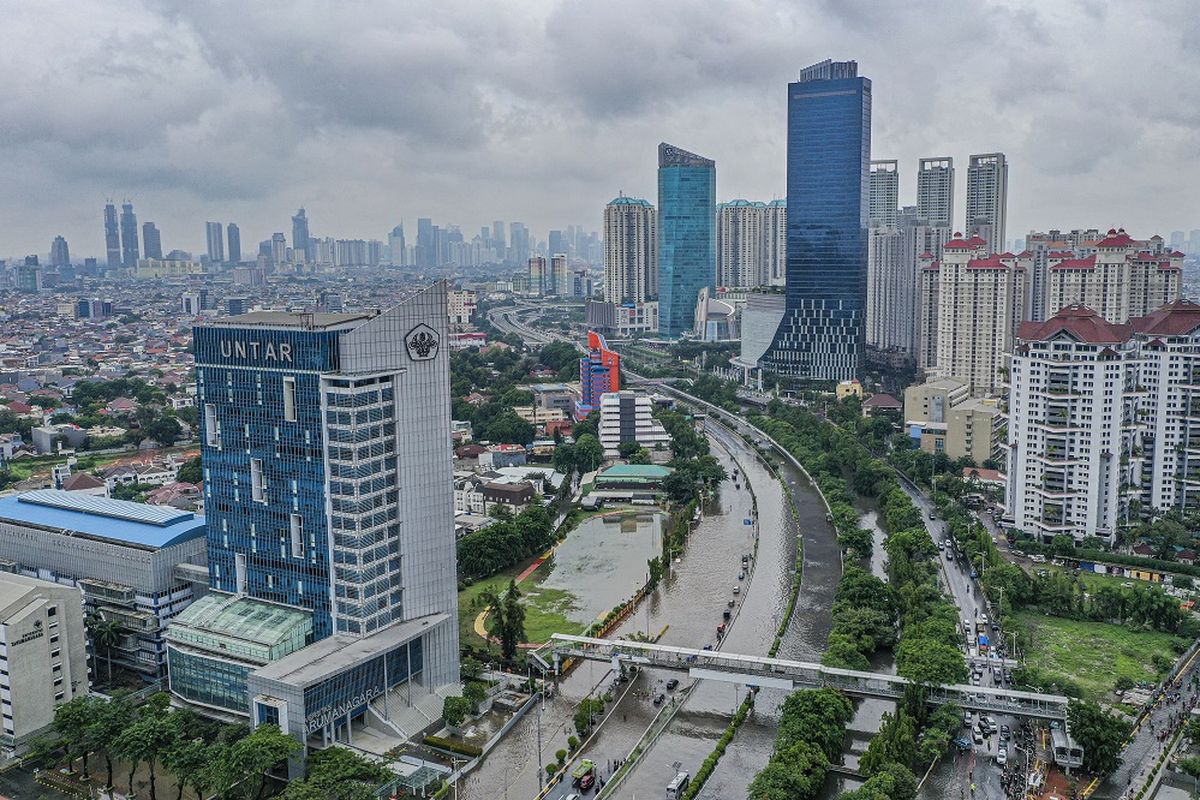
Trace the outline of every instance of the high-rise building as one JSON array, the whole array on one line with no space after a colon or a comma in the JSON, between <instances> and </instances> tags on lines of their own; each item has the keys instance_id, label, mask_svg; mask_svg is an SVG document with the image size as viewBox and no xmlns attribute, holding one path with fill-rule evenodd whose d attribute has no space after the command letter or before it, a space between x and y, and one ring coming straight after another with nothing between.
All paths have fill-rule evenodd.
<instances>
[{"instance_id":1,"label":"high-rise building","mask_svg":"<svg viewBox=\"0 0 1200 800\"><path fill-rule=\"evenodd\" d=\"M934 372L938 377L959 379L966 382L972 397L996 395L1003 382L1001 372L1005 353L1011 351L1016 326L1028 317L1027 273L1031 262L1009 254L988 256L988 243L978 236L965 239L959 236L946 243L940 264L923 271L938 282L937 290L928 294L923 290L921 300L934 299L937 305L921 309L922 319L936 318L937 354Z\"/></svg>"},{"instance_id":2,"label":"high-rise building","mask_svg":"<svg viewBox=\"0 0 1200 800\"><path fill-rule=\"evenodd\" d=\"M723 287L744 288L783 284L786 246L786 204L779 199L767 203L740 199L720 204L717 209L717 244L718 262L717 283Z\"/></svg>"},{"instance_id":3,"label":"high-rise building","mask_svg":"<svg viewBox=\"0 0 1200 800\"><path fill-rule=\"evenodd\" d=\"M155 223L151 221L146 221L142 226L143 249L146 258L157 259L162 259L163 255L160 232Z\"/></svg>"},{"instance_id":4,"label":"high-rise building","mask_svg":"<svg viewBox=\"0 0 1200 800\"><path fill-rule=\"evenodd\" d=\"M430 218L417 218L417 236L415 248L415 265L419 268L427 268L436 265L436 255L437 247L435 227Z\"/></svg>"},{"instance_id":5,"label":"high-rise building","mask_svg":"<svg viewBox=\"0 0 1200 800\"><path fill-rule=\"evenodd\" d=\"M114 270L122 266L117 212L114 204L110 202L104 206L104 219L107 265L108 270Z\"/></svg>"},{"instance_id":6,"label":"high-rise building","mask_svg":"<svg viewBox=\"0 0 1200 800\"><path fill-rule=\"evenodd\" d=\"M312 252L310 241L308 221L305 210L302 206L292 218L292 237L293 259L298 262L312 262L316 254Z\"/></svg>"},{"instance_id":7,"label":"high-rise building","mask_svg":"<svg viewBox=\"0 0 1200 800\"><path fill-rule=\"evenodd\" d=\"M912 261L905 258L903 233L893 225L869 228L866 324L866 344L881 350L910 353L914 350L916 295L915 271L911 271Z\"/></svg>"},{"instance_id":8,"label":"high-rise building","mask_svg":"<svg viewBox=\"0 0 1200 800\"><path fill-rule=\"evenodd\" d=\"M953 159L949 157L920 158L918 173L916 215L931 226L949 228L953 226L954 214L954 172Z\"/></svg>"},{"instance_id":9,"label":"high-rise building","mask_svg":"<svg viewBox=\"0 0 1200 800\"><path fill-rule=\"evenodd\" d=\"M864 346L867 269L868 190L870 154L871 81L857 74L857 63L825 61L802 70L799 80L788 85L787 166L786 312L763 364L785 379L829 383L855 378L860 373Z\"/></svg>"},{"instance_id":10,"label":"high-rise building","mask_svg":"<svg viewBox=\"0 0 1200 800\"><path fill-rule=\"evenodd\" d=\"M287 245L285 235L281 232L274 232L270 241L270 258L273 265L278 266L288 262Z\"/></svg>"},{"instance_id":11,"label":"high-rise building","mask_svg":"<svg viewBox=\"0 0 1200 800\"><path fill-rule=\"evenodd\" d=\"M1194 229L1190 231L1188 248L1187 253L1193 256L1200 256L1200 229Z\"/></svg>"},{"instance_id":12,"label":"high-rise building","mask_svg":"<svg viewBox=\"0 0 1200 800\"><path fill-rule=\"evenodd\" d=\"M433 693L457 684L459 657L450 433L446 285L437 283L383 312L339 313L256 312L194 328L194 339L211 592L175 619L167 633L171 692L185 701L281 726L300 740L349 741L354 720L364 716L409 738L395 720L409 707L441 709L441 698Z\"/></svg>"},{"instance_id":13,"label":"high-rise building","mask_svg":"<svg viewBox=\"0 0 1200 800\"><path fill-rule=\"evenodd\" d=\"M206 232L207 250L209 261L215 264L220 264L225 262L225 246L223 234L224 230L222 222L206 222Z\"/></svg>"},{"instance_id":14,"label":"high-rise building","mask_svg":"<svg viewBox=\"0 0 1200 800\"><path fill-rule=\"evenodd\" d=\"M988 244L988 255L1005 251L1008 166L1004 153L973 154L969 158L967 178L966 221L967 236L981 236Z\"/></svg>"},{"instance_id":15,"label":"high-rise building","mask_svg":"<svg viewBox=\"0 0 1200 800\"><path fill-rule=\"evenodd\" d=\"M561 253L569 256L570 248L567 239L562 230L552 230L548 232L547 249L547 255L551 256Z\"/></svg>"},{"instance_id":16,"label":"high-rise building","mask_svg":"<svg viewBox=\"0 0 1200 800\"><path fill-rule=\"evenodd\" d=\"M508 261L516 265L526 264L531 254L529 230L522 222L512 222L509 226L509 243Z\"/></svg>"},{"instance_id":17,"label":"high-rise building","mask_svg":"<svg viewBox=\"0 0 1200 800\"><path fill-rule=\"evenodd\" d=\"M504 222L497 220L492 223L491 242L497 253L499 254L500 260L504 259L506 250L505 239L505 229Z\"/></svg>"},{"instance_id":18,"label":"high-rise building","mask_svg":"<svg viewBox=\"0 0 1200 800\"><path fill-rule=\"evenodd\" d=\"M528 258L528 292L531 296L540 297L548 293L549 289L550 279L547 273L547 261L544 256L536 255Z\"/></svg>"},{"instance_id":19,"label":"high-rise building","mask_svg":"<svg viewBox=\"0 0 1200 800\"><path fill-rule=\"evenodd\" d=\"M1086 243L1089 255L1078 257L1077 250L1051 251L1046 254L1047 272L1046 293L1042 306L1051 313L1070 305L1083 305L1094 310L1105 320L1116 323L1127 323L1131 318L1143 316L1182 297L1182 257L1164 247L1161 239L1146 241L1135 240L1122 229L1110 229L1102 239Z\"/></svg>"},{"instance_id":20,"label":"high-rise building","mask_svg":"<svg viewBox=\"0 0 1200 800\"><path fill-rule=\"evenodd\" d=\"M395 266L403 266L407 265L407 260L406 245L403 224L401 223L393 228L389 235L388 240L391 257L391 263Z\"/></svg>"},{"instance_id":21,"label":"high-rise building","mask_svg":"<svg viewBox=\"0 0 1200 800\"><path fill-rule=\"evenodd\" d=\"M701 287L714 287L716 274L716 175L715 162L664 142L658 146L658 244L659 336L673 339L693 329L696 303Z\"/></svg>"},{"instance_id":22,"label":"high-rise building","mask_svg":"<svg viewBox=\"0 0 1200 800\"><path fill-rule=\"evenodd\" d=\"M613 304L638 303L653 299L657 293L657 211L647 200L620 195L609 203L604 209L604 254L605 300Z\"/></svg>"},{"instance_id":23,"label":"high-rise building","mask_svg":"<svg viewBox=\"0 0 1200 800\"><path fill-rule=\"evenodd\" d=\"M561 297L567 297L571 296L572 283L567 254L557 253L552 255L550 259L550 292Z\"/></svg>"},{"instance_id":24,"label":"high-rise building","mask_svg":"<svg viewBox=\"0 0 1200 800\"><path fill-rule=\"evenodd\" d=\"M63 236L58 235L53 240L50 251L50 266L55 267L69 266L71 262L68 243Z\"/></svg>"},{"instance_id":25,"label":"high-rise building","mask_svg":"<svg viewBox=\"0 0 1200 800\"><path fill-rule=\"evenodd\" d=\"M127 201L122 204L122 211L120 217L121 251L121 265L128 270L136 268L139 257L139 234L136 216L131 203Z\"/></svg>"},{"instance_id":26,"label":"high-rise building","mask_svg":"<svg viewBox=\"0 0 1200 800\"><path fill-rule=\"evenodd\" d=\"M897 160L872 160L870 164L868 226L874 228L887 227L895 227L897 223L899 178Z\"/></svg>"},{"instance_id":27,"label":"high-rise building","mask_svg":"<svg viewBox=\"0 0 1200 800\"><path fill-rule=\"evenodd\" d=\"M669 449L671 438L664 427L653 415L653 401L650 396L627 390L606 392L600 398L600 418L597 434L607 458L617 458L622 444L633 442L650 451Z\"/></svg>"},{"instance_id":28,"label":"high-rise building","mask_svg":"<svg viewBox=\"0 0 1200 800\"><path fill-rule=\"evenodd\" d=\"M587 355L580 359L580 381L581 389L580 400L576 407L576 419L582 419L599 408L602 395L620 390L620 355L607 347L605 337L594 331L589 331L587 343Z\"/></svg>"},{"instance_id":29,"label":"high-rise building","mask_svg":"<svg viewBox=\"0 0 1200 800\"><path fill-rule=\"evenodd\" d=\"M240 231L239 226L234 223L229 223L226 227L228 243L228 259L230 264L238 264L241 260Z\"/></svg>"}]
</instances>

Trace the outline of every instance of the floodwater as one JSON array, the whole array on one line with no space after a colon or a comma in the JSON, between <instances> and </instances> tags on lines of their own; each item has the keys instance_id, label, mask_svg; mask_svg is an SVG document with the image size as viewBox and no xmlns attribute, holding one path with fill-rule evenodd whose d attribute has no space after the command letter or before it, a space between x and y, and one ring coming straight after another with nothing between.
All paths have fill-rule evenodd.
<instances>
[{"instance_id":1,"label":"floodwater","mask_svg":"<svg viewBox=\"0 0 1200 800\"><path fill-rule=\"evenodd\" d=\"M0 795L15 800L63 800L69 796L55 790L47 788L36 783L31 772L23 768L18 768L0 774Z\"/></svg>"},{"instance_id":2,"label":"floodwater","mask_svg":"<svg viewBox=\"0 0 1200 800\"><path fill-rule=\"evenodd\" d=\"M588 624L631 597L646 581L648 560L662 553L663 514L651 512L590 517L582 522L556 550L550 561L551 571L539 586L567 590L576 597L572 607L565 610L565 615L573 621Z\"/></svg>"}]
</instances>

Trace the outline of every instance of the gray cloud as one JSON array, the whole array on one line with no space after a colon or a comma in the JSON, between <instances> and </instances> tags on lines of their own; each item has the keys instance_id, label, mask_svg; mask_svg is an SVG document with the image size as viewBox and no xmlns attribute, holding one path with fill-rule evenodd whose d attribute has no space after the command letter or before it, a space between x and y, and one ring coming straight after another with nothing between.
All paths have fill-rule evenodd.
<instances>
[{"instance_id":1,"label":"gray cloud","mask_svg":"<svg viewBox=\"0 0 1200 800\"><path fill-rule=\"evenodd\" d=\"M469 0L382 3L305 0L285 6L229 0L60 0L41 4L4 3L5 46L0 48L0 172L6 179L0 198L0 254L44 251L55 233L65 233L77 254L101 252L100 206L105 195L133 198L141 218L157 220L169 247L199 248L205 219L237 220L249 242L283 229L294 206L307 205L318 235L380 237L397 221L427 214L470 231L497 218L525 220L543 238L547 229L577 222L598 229L602 205L619 191L653 198L655 145L664 138L718 160L718 196L778 197L783 193L785 85L803 65L825 58L856 58L874 84L873 152L902 160L902 199L913 193L916 158L950 153L964 164L969 153L1002 150L1010 156L1011 234L1033 227L1120 223L1144 233L1200 226L1200 83L1200 23L1190 0L1161 0L1157 3L1017 0L741 0L737 2L538 0L490 4Z\"/></svg>"}]
</instances>

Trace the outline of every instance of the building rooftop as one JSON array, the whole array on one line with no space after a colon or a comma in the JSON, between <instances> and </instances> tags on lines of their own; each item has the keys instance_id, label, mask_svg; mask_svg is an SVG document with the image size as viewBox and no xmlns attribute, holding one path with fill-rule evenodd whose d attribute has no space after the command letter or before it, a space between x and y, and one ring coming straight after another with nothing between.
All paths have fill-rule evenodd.
<instances>
[{"instance_id":1,"label":"building rooftop","mask_svg":"<svg viewBox=\"0 0 1200 800\"><path fill-rule=\"evenodd\" d=\"M335 313L329 312L309 313L274 311L257 311L249 313L211 320L206 325L228 327L250 327L257 326L298 328L308 330L325 330L339 328L353 322L367 321L377 315L377 311Z\"/></svg>"},{"instance_id":2,"label":"building rooftop","mask_svg":"<svg viewBox=\"0 0 1200 800\"><path fill-rule=\"evenodd\" d=\"M1026 341L1045 341L1064 333L1077 341L1092 344L1116 344L1126 341L1130 334L1130 325L1110 323L1093 310L1083 305L1075 304L1063 308L1053 317L1041 322L1022 322L1018 329L1017 338Z\"/></svg>"},{"instance_id":3,"label":"building rooftop","mask_svg":"<svg viewBox=\"0 0 1200 800\"><path fill-rule=\"evenodd\" d=\"M158 506L100 497L77 492L45 489L0 498L0 519L50 530L56 533L65 532L155 549L166 547L205 535L204 517L168 506Z\"/></svg>"},{"instance_id":4,"label":"building rooftop","mask_svg":"<svg viewBox=\"0 0 1200 800\"><path fill-rule=\"evenodd\" d=\"M674 470L668 467L657 465L618 464L601 471L596 477L611 478L635 478L662 479L671 474Z\"/></svg>"},{"instance_id":5,"label":"building rooftop","mask_svg":"<svg viewBox=\"0 0 1200 800\"><path fill-rule=\"evenodd\" d=\"M242 640L267 647L271 647L287 641L294 633L297 626L311 625L311 612L249 597L216 592L210 592L187 607L173 622L199 631Z\"/></svg>"},{"instance_id":6,"label":"building rooftop","mask_svg":"<svg viewBox=\"0 0 1200 800\"><path fill-rule=\"evenodd\" d=\"M1186 335L1200 327L1200 305L1190 300L1182 299L1166 305L1143 317L1130 320L1133 330L1138 333L1169 336Z\"/></svg>"}]
</instances>

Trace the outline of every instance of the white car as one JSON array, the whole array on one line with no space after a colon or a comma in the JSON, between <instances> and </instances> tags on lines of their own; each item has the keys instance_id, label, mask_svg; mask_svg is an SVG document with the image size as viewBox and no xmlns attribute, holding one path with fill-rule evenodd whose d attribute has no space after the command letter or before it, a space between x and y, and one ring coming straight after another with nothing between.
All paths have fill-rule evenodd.
<instances>
[{"instance_id":1,"label":"white car","mask_svg":"<svg viewBox=\"0 0 1200 800\"><path fill-rule=\"evenodd\" d=\"M1001 766L1003 766L1007 763L1008 757L1006 748L1001 748L997 751L996 758L996 763Z\"/></svg>"}]
</instances>

